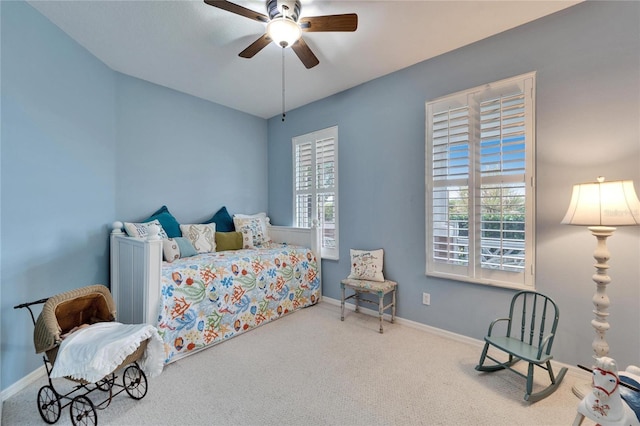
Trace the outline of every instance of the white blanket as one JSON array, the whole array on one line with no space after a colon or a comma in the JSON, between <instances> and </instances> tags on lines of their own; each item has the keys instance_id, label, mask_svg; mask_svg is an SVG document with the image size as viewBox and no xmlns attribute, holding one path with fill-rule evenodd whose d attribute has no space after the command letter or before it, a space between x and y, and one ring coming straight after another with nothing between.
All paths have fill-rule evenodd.
<instances>
[{"instance_id":1,"label":"white blanket","mask_svg":"<svg viewBox=\"0 0 640 426\"><path fill-rule=\"evenodd\" d=\"M147 346L145 353L137 362L148 377L155 377L161 373L164 365L164 355L163 344L155 327L147 324L124 324L116 322L101 322L78 330L72 333L61 342L50 377L68 377L89 382L97 382L115 370L124 360L128 356L134 352L144 340L151 338Z\"/></svg>"}]
</instances>

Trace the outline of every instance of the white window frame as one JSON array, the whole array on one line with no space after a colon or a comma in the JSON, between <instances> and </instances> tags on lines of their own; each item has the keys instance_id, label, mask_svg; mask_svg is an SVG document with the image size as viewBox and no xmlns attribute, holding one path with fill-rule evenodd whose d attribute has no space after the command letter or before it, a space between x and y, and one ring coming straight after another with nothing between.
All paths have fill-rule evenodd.
<instances>
[{"instance_id":1,"label":"white window frame","mask_svg":"<svg viewBox=\"0 0 640 426\"><path fill-rule=\"evenodd\" d=\"M535 87L536 73L532 72L435 99L426 103L425 179L426 223L426 275L494 286L519 289L535 289L535 176ZM480 104L489 100L506 98L519 92L523 93L524 105L523 124L524 146L524 173L509 174L506 166L492 176L482 175L483 160L481 156L481 133ZM517 260L517 267L502 265L503 259L507 258L506 250L494 256L502 266L482 267L483 252L485 263L487 246L483 246L482 227L483 219L481 186L491 184L499 186L516 185L524 192L524 245L524 257ZM467 240L455 221L450 218L452 201L456 198L465 202L468 209ZM434 153L434 121L437 146L469 148L468 153L462 154L464 165L460 166L447 147L446 154ZM502 105L499 118L494 120L499 123L499 145L507 144L502 133L508 126L502 119ZM462 262L450 255L442 256L442 252L455 253L457 249L464 253ZM440 118L451 111L462 111L463 120L448 114L446 121ZM499 163L507 163L507 154L501 153ZM503 243L509 237L499 237L499 247L504 248ZM445 241L447 248L443 250L440 241ZM453 140L456 130L457 136L463 139ZM452 142L442 143L443 137ZM488 242L489 237L484 237L484 245ZM449 223L444 230L443 223ZM442 136L442 128L447 136ZM440 239L435 242L437 233ZM508 223L501 220L500 225Z\"/></svg>"},{"instance_id":2,"label":"white window frame","mask_svg":"<svg viewBox=\"0 0 640 426\"><path fill-rule=\"evenodd\" d=\"M335 126L292 138L293 156L293 206L294 226L301 227L308 227L312 226L307 217L302 218L300 213L303 207L298 206L298 197L311 197L311 217L316 219L320 231L321 257L325 259L339 260L339 219L338 172L338 127ZM318 157L318 143L333 141L333 184L318 184L322 171L317 167ZM298 157L297 150L304 145L311 152L310 159L311 170L315 171L313 178L307 181L308 185L299 185ZM333 211L334 223L325 223L325 214L321 215L318 200L323 195L333 195ZM329 234L333 234L333 238L327 238Z\"/></svg>"}]
</instances>

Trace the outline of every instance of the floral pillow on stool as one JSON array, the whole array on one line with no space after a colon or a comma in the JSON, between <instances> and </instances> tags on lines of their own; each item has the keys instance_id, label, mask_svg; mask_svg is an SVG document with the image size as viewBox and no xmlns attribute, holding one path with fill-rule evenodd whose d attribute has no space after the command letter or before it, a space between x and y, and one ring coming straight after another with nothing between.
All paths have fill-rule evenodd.
<instances>
[{"instance_id":1,"label":"floral pillow on stool","mask_svg":"<svg viewBox=\"0 0 640 426\"><path fill-rule=\"evenodd\" d=\"M383 249L373 250L360 250L350 249L351 265L351 272L348 278L353 279L365 280L381 282L385 281L383 273Z\"/></svg>"}]
</instances>

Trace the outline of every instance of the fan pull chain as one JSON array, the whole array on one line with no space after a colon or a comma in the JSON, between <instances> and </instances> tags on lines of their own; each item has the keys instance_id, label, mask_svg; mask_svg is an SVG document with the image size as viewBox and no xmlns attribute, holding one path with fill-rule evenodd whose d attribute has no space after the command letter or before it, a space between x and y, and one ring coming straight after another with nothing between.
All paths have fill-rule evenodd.
<instances>
[{"instance_id":1,"label":"fan pull chain","mask_svg":"<svg viewBox=\"0 0 640 426\"><path fill-rule=\"evenodd\" d=\"M285 48L283 45L282 50L282 123L283 121L284 123L286 114L285 113Z\"/></svg>"}]
</instances>

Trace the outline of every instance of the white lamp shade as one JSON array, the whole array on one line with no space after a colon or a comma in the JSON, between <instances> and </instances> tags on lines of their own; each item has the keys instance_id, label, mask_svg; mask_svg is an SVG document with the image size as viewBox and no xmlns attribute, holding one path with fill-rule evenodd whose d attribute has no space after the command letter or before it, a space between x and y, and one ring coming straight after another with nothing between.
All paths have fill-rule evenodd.
<instances>
[{"instance_id":1,"label":"white lamp shade","mask_svg":"<svg viewBox=\"0 0 640 426\"><path fill-rule=\"evenodd\" d=\"M290 19L283 17L272 19L267 25L267 34L275 43L283 47L291 46L294 43L301 37L301 30L297 24L297 23Z\"/></svg>"},{"instance_id":2,"label":"white lamp shade","mask_svg":"<svg viewBox=\"0 0 640 426\"><path fill-rule=\"evenodd\" d=\"M633 181L625 180L605 182L603 178L599 178L597 182L577 184L573 186L573 191L570 205L564 218L561 223L573 225L598 226L613 226L640 225L640 202L635 191Z\"/></svg>"}]
</instances>

